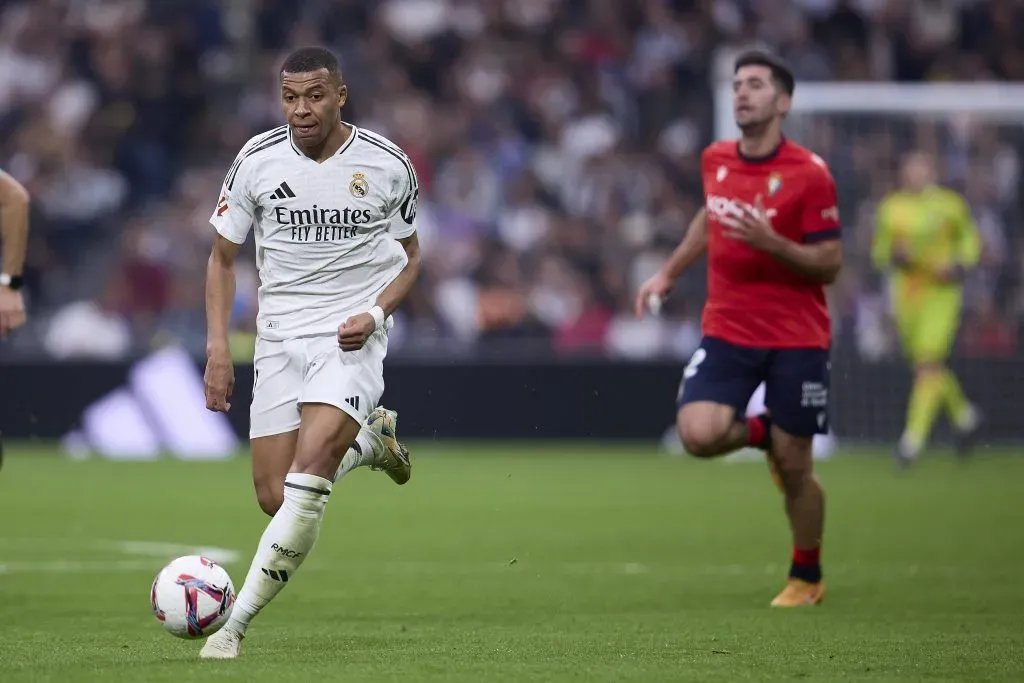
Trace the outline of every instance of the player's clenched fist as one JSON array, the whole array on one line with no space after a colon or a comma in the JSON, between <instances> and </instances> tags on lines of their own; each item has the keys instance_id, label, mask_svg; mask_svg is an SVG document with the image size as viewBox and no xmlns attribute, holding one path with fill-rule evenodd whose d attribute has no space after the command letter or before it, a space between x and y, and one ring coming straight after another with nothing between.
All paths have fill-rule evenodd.
<instances>
[{"instance_id":1,"label":"player's clenched fist","mask_svg":"<svg viewBox=\"0 0 1024 683\"><path fill-rule=\"evenodd\" d=\"M637 295L635 302L635 314L638 319L643 318L645 310L651 307L653 301L661 301L665 299L672 288L673 282L664 272L660 271L644 282Z\"/></svg>"},{"instance_id":2,"label":"player's clenched fist","mask_svg":"<svg viewBox=\"0 0 1024 683\"><path fill-rule=\"evenodd\" d=\"M204 376L204 384L207 409L216 412L226 412L232 407L228 400L233 392L234 378L234 370L230 355L225 349L209 353Z\"/></svg>"},{"instance_id":3,"label":"player's clenched fist","mask_svg":"<svg viewBox=\"0 0 1024 683\"><path fill-rule=\"evenodd\" d=\"M774 229L769 219L763 203L761 194L756 197L754 206L743 205L739 216L724 216L718 219L721 223L729 228L724 234L727 238L741 241L756 249L771 253L777 245L780 238L778 234Z\"/></svg>"},{"instance_id":4,"label":"player's clenched fist","mask_svg":"<svg viewBox=\"0 0 1024 683\"><path fill-rule=\"evenodd\" d=\"M372 314L367 312L359 314L349 318L339 327L337 336L339 347L344 351L355 351L361 349L376 328L376 322Z\"/></svg>"}]
</instances>

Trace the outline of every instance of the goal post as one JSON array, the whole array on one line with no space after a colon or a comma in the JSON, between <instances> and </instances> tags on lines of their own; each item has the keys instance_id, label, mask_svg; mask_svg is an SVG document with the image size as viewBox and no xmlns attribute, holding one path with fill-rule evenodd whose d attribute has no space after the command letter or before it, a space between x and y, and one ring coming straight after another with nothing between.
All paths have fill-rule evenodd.
<instances>
[{"instance_id":1,"label":"goal post","mask_svg":"<svg viewBox=\"0 0 1024 683\"><path fill-rule=\"evenodd\" d=\"M870 265L870 249L878 200L897 187L899 162L907 152L923 149L936 156L940 182L965 194L981 231L986 254L983 266L966 281L964 331L975 325L975 311L984 308L1023 334L1017 310L1024 305L1024 287L1012 284L1020 279L1021 227L1024 223L1024 84L996 83L896 83L800 82L784 127L788 137L812 149L827 161L837 182L848 271L831 293L837 330L835 379L836 421L840 439L892 442L902 429L910 378L899 353L895 331L889 321L886 282ZM978 403L998 439L1024 440L1024 435L1007 405L1024 379L1024 357L1018 349L993 351L988 348L965 354L966 345L959 348L952 366L959 369L970 398ZM731 82L721 82L714 85L714 132L716 140L739 136L733 117ZM842 423L858 426L843 434Z\"/></svg>"}]
</instances>

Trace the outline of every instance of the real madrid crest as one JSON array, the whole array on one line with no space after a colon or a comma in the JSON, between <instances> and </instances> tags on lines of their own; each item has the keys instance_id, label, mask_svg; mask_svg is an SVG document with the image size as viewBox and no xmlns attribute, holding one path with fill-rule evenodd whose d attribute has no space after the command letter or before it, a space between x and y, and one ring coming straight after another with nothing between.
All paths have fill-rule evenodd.
<instances>
[{"instance_id":1,"label":"real madrid crest","mask_svg":"<svg viewBox=\"0 0 1024 683\"><path fill-rule=\"evenodd\" d=\"M360 172L355 172L349 187L351 194L358 198L364 197L368 194L369 186L364 173Z\"/></svg>"},{"instance_id":2,"label":"real madrid crest","mask_svg":"<svg viewBox=\"0 0 1024 683\"><path fill-rule=\"evenodd\" d=\"M769 196L774 196L782 186L782 178L780 174L776 173L771 173L768 178L767 183L767 188Z\"/></svg>"}]
</instances>

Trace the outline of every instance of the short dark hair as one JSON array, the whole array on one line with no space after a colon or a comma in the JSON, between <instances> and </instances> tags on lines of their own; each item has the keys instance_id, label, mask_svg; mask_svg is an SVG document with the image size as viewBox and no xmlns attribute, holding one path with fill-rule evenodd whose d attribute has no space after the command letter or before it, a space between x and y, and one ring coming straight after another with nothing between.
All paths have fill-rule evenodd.
<instances>
[{"instance_id":1,"label":"short dark hair","mask_svg":"<svg viewBox=\"0 0 1024 683\"><path fill-rule=\"evenodd\" d=\"M341 70L339 61L336 55L328 49L321 47L302 47L289 54L284 61L281 68L281 74L288 73L306 73L326 69L331 76L341 82Z\"/></svg>"},{"instance_id":2,"label":"short dark hair","mask_svg":"<svg viewBox=\"0 0 1024 683\"><path fill-rule=\"evenodd\" d=\"M770 53L762 50L748 50L737 57L734 67L734 75L744 66L761 66L766 67L771 71L773 79L788 95L792 96L795 89L795 79L789 68L783 63L781 59Z\"/></svg>"}]
</instances>

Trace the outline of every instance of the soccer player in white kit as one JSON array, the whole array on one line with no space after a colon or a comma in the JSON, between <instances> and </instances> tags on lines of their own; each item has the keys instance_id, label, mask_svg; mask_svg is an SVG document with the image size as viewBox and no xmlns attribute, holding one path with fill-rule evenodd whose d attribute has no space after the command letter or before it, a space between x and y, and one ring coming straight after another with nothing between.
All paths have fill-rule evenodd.
<instances>
[{"instance_id":1,"label":"soccer player in white kit","mask_svg":"<svg viewBox=\"0 0 1024 683\"><path fill-rule=\"evenodd\" d=\"M280 75L286 125L252 138L242 149L229 170L211 221L217 233L208 266L206 299L208 324L206 395L208 409L226 412L234 379L227 339L235 283L233 263L253 226L260 277L258 325L250 434L255 488L260 505L272 519L264 533L227 625L207 640L201 652L202 658L227 659L237 657L249 622L280 592L312 550L332 487L338 478L361 464L385 471L396 483L405 484L412 472L408 452L395 440L396 414L377 406L384 389L383 370L392 313L408 295L420 271L420 258L415 223L418 189L416 174L407 155L389 140L341 121L340 112L348 96L335 55L322 48L301 48L285 59Z\"/></svg>"}]
</instances>

